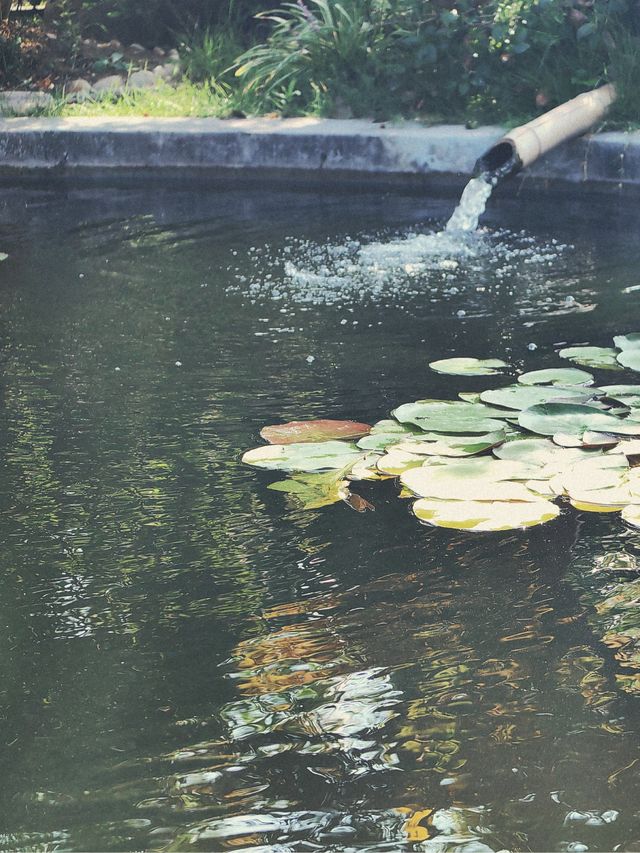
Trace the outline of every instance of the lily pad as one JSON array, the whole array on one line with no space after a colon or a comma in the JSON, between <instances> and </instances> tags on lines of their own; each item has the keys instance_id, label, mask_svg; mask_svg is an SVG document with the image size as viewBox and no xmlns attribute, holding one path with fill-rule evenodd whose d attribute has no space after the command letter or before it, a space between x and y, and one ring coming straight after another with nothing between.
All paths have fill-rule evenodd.
<instances>
[{"instance_id":1,"label":"lily pad","mask_svg":"<svg viewBox=\"0 0 640 853\"><path fill-rule=\"evenodd\" d=\"M456 457L464 457L471 456L481 453L502 443L505 439L505 433L502 429L492 433L474 436L441 436L440 440L432 442L417 440L407 440L397 445L399 450L429 456Z\"/></svg>"},{"instance_id":2,"label":"lily pad","mask_svg":"<svg viewBox=\"0 0 640 853\"><path fill-rule=\"evenodd\" d=\"M416 501L413 506L413 512L421 522L435 526L475 532L493 532L525 528L548 522L559 516L559 507L550 501L542 499L537 499L520 503L508 501L438 500L422 498Z\"/></svg>"},{"instance_id":3,"label":"lily pad","mask_svg":"<svg viewBox=\"0 0 640 853\"><path fill-rule=\"evenodd\" d=\"M557 368L555 369L544 369L527 372L518 376L518 382L524 385L550 385L571 386L575 385L582 386L591 385L593 382L593 377L591 373L574 368Z\"/></svg>"},{"instance_id":4,"label":"lily pad","mask_svg":"<svg viewBox=\"0 0 640 853\"><path fill-rule=\"evenodd\" d=\"M619 385L614 385L600 386L600 390L608 397L615 399L634 397L640 397L640 385L621 384Z\"/></svg>"},{"instance_id":5,"label":"lily pad","mask_svg":"<svg viewBox=\"0 0 640 853\"><path fill-rule=\"evenodd\" d=\"M625 350L618 354L617 359L620 365L621 365L632 370L640 372L640 347L631 349Z\"/></svg>"},{"instance_id":6,"label":"lily pad","mask_svg":"<svg viewBox=\"0 0 640 853\"><path fill-rule=\"evenodd\" d=\"M553 401L563 401L569 399L578 402L589 400L593 394L583 388L569 387L558 387L515 385L511 385L503 388L481 392L481 401L497 406L502 406L509 409L518 410L528 409L532 406ZM504 417L509 413L503 413Z\"/></svg>"},{"instance_id":7,"label":"lily pad","mask_svg":"<svg viewBox=\"0 0 640 853\"><path fill-rule=\"evenodd\" d=\"M414 454L399 450L395 447L380 457L377 463L378 470L383 474L391 476L399 476L404 472L412 468L423 465L424 461L424 456Z\"/></svg>"},{"instance_id":8,"label":"lily pad","mask_svg":"<svg viewBox=\"0 0 640 853\"><path fill-rule=\"evenodd\" d=\"M552 436L558 433L562 433L581 437L585 431L607 432L617 434L640 435L640 423L616 417L591 406L566 403L548 403L534 406L521 412L518 421L521 427L535 433Z\"/></svg>"},{"instance_id":9,"label":"lily pad","mask_svg":"<svg viewBox=\"0 0 640 853\"><path fill-rule=\"evenodd\" d=\"M640 528L640 505L634 504L636 505L630 505L624 508L621 513L621 516L624 521L636 528Z\"/></svg>"},{"instance_id":10,"label":"lily pad","mask_svg":"<svg viewBox=\"0 0 640 853\"><path fill-rule=\"evenodd\" d=\"M462 401L421 400L414 403L403 404L392 412L395 418L403 423L412 423L427 431L457 434L477 434L493 432L502 428L504 423L491 417L497 411L481 404L469 403Z\"/></svg>"},{"instance_id":11,"label":"lily pad","mask_svg":"<svg viewBox=\"0 0 640 853\"><path fill-rule=\"evenodd\" d=\"M383 454L375 453L370 453L358 460L350 469L348 475L348 479L357 481L361 480L374 481L388 479L390 475L383 474L377 467L377 463L381 458Z\"/></svg>"},{"instance_id":12,"label":"lily pad","mask_svg":"<svg viewBox=\"0 0 640 853\"><path fill-rule=\"evenodd\" d=\"M640 349L640 335L639 331L634 333L629 333L625 335L621 335L613 337L614 344L617 348L623 350Z\"/></svg>"},{"instance_id":13,"label":"lily pad","mask_svg":"<svg viewBox=\"0 0 640 853\"><path fill-rule=\"evenodd\" d=\"M493 459L488 457L482 459L457 461L441 466L424 466L408 470L401 475L401 482L418 496L444 500L499 501L529 501L539 499L521 482L515 482L516 478L529 479L532 469L520 462Z\"/></svg>"},{"instance_id":14,"label":"lily pad","mask_svg":"<svg viewBox=\"0 0 640 853\"><path fill-rule=\"evenodd\" d=\"M617 351L611 348L588 346L576 346L561 349L558 354L561 358L568 359L580 365L601 369L620 369L616 359Z\"/></svg>"},{"instance_id":15,"label":"lily pad","mask_svg":"<svg viewBox=\"0 0 640 853\"><path fill-rule=\"evenodd\" d=\"M371 431L370 425L351 421L345 421L325 419L306 421L294 421L280 425L265 426L260 432L262 438L272 444L278 444L282 445L295 443L320 442L332 439L354 438L365 435Z\"/></svg>"},{"instance_id":16,"label":"lily pad","mask_svg":"<svg viewBox=\"0 0 640 853\"><path fill-rule=\"evenodd\" d=\"M493 358L485 359L480 359L469 357L457 357L430 362L429 367L434 371L442 374L468 376L495 375L501 369L509 366L502 360Z\"/></svg>"},{"instance_id":17,"label":"lily pad","mask_svg":"<svg viewBox=\"0 0 640 853\"><path fill-rule=\"evenodd\" d=\"M394 418L378 420L371 428L370 433L373 434L388 434L392 433L405 434L415 434L421 431L417 428L407 424L400 423Z\"/></svg>"},{"instance_id":18,"label":"lily pad","mask_svg":"<svg viewBox=\"0 0 640 853\"><path fill-rule=\"evenodd\" d=\"M269 470L276 470L299 473L312 473L327 470L337 470L349 467L357 461L363 454L355 445L338 441L325 441L327 442L282 444L267 445L247 451L242 458L243 462L252 466Z\"/></svg>"},{"instance_id":19,"label":"lily pad","mask_svg":"<svg viewBox=\"0 0 640 853\"><path fill-rule=\"evenodd\" d=\"M397 433L373 433L365 436L356 442L358 448L365 450L383 450L392 445L397 444L407 438L413 437L413 434L408 432L404 434L397 431Z\"/></svg>"},{"instance_id":20,"label":"lily pad","mask_svg":"<svg viewBox=\"0 0 640 853\"><path fill-rule=\"evenodd\" d=\"M531 437L505 443L494 449L493 453L497 458L524 462L529 465L544 467L551 465L558 471L577 462L591 457L592 452L574 448L566 448L558 446L546 438L535 438Z\"/></svg>"}]
</instances>

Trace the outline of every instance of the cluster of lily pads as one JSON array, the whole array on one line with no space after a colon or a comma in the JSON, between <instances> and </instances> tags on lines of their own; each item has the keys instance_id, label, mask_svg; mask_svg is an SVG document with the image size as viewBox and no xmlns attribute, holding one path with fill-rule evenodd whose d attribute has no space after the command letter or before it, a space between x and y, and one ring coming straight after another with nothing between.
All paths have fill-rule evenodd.
<instances>
[{"instance_id":1,"label":"cluster of lily pads","mask_svg":"<svg viewBox=\"0 0 640 853\"><path fill-rule=\"evenodd\" d=\"M291 476L268 487L288 494L301 508L314 509L343 500L359 512L374 508L367 500L351 491L352 482L400 479L400 496L414 498L413 513L424 524L470 531L496 531L523 528L551 521L560 514L559 498L581 511L620 512L625 522L640 528L640 466L640 407L640 384L594 385L593 374L573 366L522 373L513 385L477 393L460 393L457 400L427 399L401 405L388 418L371 425L349 421L321 420L296 422L265 427L260 434L269 444L245 452L242 461L252 466L286 473ZM640 332L614 338L615 348L579 346L561 350L559 355L578 364L606 370L627 368L640 371ZM429 366L439 373L467 376L499 375L509 365L498 359L453 358L434 362Z\"/></svg>"}]
</instances>

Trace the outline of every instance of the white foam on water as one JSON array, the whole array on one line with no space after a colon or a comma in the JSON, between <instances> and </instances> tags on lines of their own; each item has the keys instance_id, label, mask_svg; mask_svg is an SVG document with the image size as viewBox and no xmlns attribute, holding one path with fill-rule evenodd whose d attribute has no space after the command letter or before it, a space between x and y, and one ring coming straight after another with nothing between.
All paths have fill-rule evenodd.
<instances>
[{"instance_id":1,"label":"white foam on water","mask_svg":"<svg viewBox=\"0 0 640 853\"><path fill-rule=\"evenodd\" d=\"M480 176L471 179L466 186L457 205L444 230L429 234L420 234L407 239L385 243L377 242L363 247L360 252L361 261L375 269L382 269L390 267L401 268L410 273L417 263L422 265L422 270L456 268L461 258L474 257L485 249L481 240L473 240L474 234L477 230L480 217L483 213L496 181L485 176Z\"/></svg>"}]
</instances>

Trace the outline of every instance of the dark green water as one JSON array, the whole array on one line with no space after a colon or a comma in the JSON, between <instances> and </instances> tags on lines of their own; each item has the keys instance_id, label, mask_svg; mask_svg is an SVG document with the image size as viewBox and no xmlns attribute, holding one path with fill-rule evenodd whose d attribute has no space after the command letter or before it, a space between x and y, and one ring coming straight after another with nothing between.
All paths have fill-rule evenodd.
<instances>
[{"instance_id":1,"label":"dark green water","mask_svg":"<svg viewBox=\"0 0 640 853\"><path fill-rule=\"evenodd\" d=\"M463 383L428 371L428 361L450 355L497 356L525 369L556 365L554 343L609 343L613 334L640 329L639 292L621 292L639 283L638 201L493 201L487 220L490 231L472 242L468 256L384 275L359 269L357 242L433 227L449 215L454 201L382 196L152 189L5 190L0 211L0 248L11 255L0 267L0 764L0 850L378 851L637 850L640 844L640 692L602 638L608 627L596 607L612 580L591 571L604 554L640 555L640 538L616 517L567 512L555 523L523 533L473 536L419 526L391 483L357 487L377 508L361 516L343 505L302 513L265 486L274 478L239 465L240 452L256 444L261 425L294 418L345 417L372 422L403 401L489 387L486 378Z\"/></svg>"}]
</instances>

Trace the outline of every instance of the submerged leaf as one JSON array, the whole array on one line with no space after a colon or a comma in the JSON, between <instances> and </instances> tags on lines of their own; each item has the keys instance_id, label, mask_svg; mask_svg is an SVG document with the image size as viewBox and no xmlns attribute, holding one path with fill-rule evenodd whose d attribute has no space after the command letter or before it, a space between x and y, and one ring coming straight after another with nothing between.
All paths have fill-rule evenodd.
<instances>
[{"instance_id":1,"label":"submerged leaf","mask_svg":"<svg viewBox=\"0 0 640 853\"><path fill-rule=\"evenodd\" d=\"M329 472L310 474L297 474L286 480L276 482L269 485L269 489L287 493L305 510L315 509L330 505L339 501L348 499L349 495L348 482L342 478L342 473Z\"/></svg>"},{"instance_id":2,"label":"submerged leaf","mask_svg":"<svg viewBox=\"0 0 640 853\"><path fill-rule=\"evenodd\" d=\"M438 500L421 498L413 504L413 513L424 523L445 528L450 528L474 532L492 532L525 528L551 521L559 515L559 507L550 501L538 498L527 502L518 503L495 500L491 501L455 500Z\"/></svg>"},{"instance_id":3,"label":"submerged leaf","mask_svg":"<svg viewBox=\"0 0 640 853\"><path fill-rule=\"evenodd\" d=\"M294 421L279 425L266 426L259 432L262 438L272 444L283 444L318 442L334 439L353 438L365 435L371 430L370 425L351 421L345 421L325 419L306 421Z\"/></svg>"},{"instance_id":4,"label":"submerged leaf","mask_svg":"<svg viewBox=\"0 0 640 853\"><path fill-rule=\"evenodd\" d=\"M449 375L473 376L484 375L494 375L498 373L499 369L509 367L503 360L493 358L485 359L479 359L471 357L457 357L430 362L429 367L436 372Z\"/></svg>"}]
</instances>

